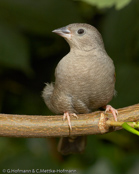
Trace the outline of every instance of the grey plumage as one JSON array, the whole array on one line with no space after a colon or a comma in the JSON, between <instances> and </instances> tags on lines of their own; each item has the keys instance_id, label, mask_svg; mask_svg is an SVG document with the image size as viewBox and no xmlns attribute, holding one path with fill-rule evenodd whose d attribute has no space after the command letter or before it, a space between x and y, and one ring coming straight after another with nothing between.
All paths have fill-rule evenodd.
<instances>
[{"instance_id":1,"label":"grey plumage","mask_svg":"<svg viewBox=\"0 0 139 174\"><path fill-rule=\"evenodd\" d=\"M70 46L70 52L64 57L61 60L58 64L55 71L55 84L47 84L43 91L42 95L46 104L51 111L57 114L63 114L64 112L80 114L83 113L88 113L98 109L99 108L107 105L108 102L110 102L114 94L115 88L115 68L112 60L107 54L105 50L102 38L100 34L97 29L92 26L88 24L74 23L76 24L71 24L63 28L55 30L53 31L60 35L66 39Z\"/></svg>"}]
</instances>

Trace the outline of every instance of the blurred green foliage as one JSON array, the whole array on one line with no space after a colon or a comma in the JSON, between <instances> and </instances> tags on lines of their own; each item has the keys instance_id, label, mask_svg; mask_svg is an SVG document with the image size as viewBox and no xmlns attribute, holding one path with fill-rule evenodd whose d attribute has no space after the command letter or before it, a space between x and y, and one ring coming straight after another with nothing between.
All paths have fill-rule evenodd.
<instances>
[{"instance_id":1,"label":"blurred green foliage","mask_svg":"<svg viewBox=\"0 0 139 174\"><path fill-rule=\"evenodd\" d=\"M46 115L52 114L45 105L41 97L41 93L45 82L54 81L54 71L56 66L59 61L69 50L68 44L60 37L52 33L52 30L66 25L70 23L79 22L89 23L95 26L102 34L107 52L114 61L116 68L116 89L118 93L111 103L116 108L127 106L138 103L139 91L139 0L86 0L82 1L62 0L19 0L0 0L0 113ZM22 169L76 169L78 173L95 174L124 174L122 173L130 174L139 173L139 153L138 148L139 144L139 140L137 136L125 131L120 131L102 135L98 135L88 136L88 141L85 153L81 155L72 155L65 157L61 156L56 150L57 139L46 139L0 138L0 172L3 168Z\"/></svg>"},{"instance_id":2,"label":"blurred green foliage","mask_svg":"<svg viewBox=\"0 0 139 174\"><path fill-rule=\"evenodd\" d=\"M116 9L118 10L122 8L128 4L131 0L81 0L89 4L94 5L95 5L99 8L103 8L115 6Z\"/></svg>"}]
</instances>

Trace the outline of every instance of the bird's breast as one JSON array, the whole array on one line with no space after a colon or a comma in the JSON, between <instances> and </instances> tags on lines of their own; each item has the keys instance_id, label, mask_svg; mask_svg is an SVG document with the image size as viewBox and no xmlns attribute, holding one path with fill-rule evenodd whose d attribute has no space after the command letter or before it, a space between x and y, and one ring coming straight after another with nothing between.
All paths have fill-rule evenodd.
<instances>
[{"instance_id":1,"label":"bird's breast","mask_svg":"<svg viewBox=\"0 0 139 174\"><path fill-rule=\"evenodd\" d=\"M89 106L94 105L94 109L98 107L100 107L100 105L106 104L112 99L114 92L114 88L115 84L114 79L114 66L112 61L108 59L109 60L100 61L102 60L96 57L87 58L87 57L77 59L70 57L64 57L59 63L56 69L55 75L56 77L56 84L57 86L60 90L65 92L65 94L72 96L73 99L74 97L74 103L76 103L80 101Z\"/></svg>"}]
</instances>

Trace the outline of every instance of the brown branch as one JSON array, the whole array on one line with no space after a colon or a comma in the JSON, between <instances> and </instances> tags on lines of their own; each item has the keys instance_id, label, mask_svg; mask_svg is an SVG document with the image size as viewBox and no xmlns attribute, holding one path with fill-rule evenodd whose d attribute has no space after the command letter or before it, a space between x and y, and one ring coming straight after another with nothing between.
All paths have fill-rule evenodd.
<instances>
[{"instance_id":1,"label":"brown branch","mask_svg":"<svg viewBox=\"0 0 139 174\"><path fill-rule=\"evenodd\" d=\"M105 114L104 112L100 111L95 112L88 114L84 114L78 115L78 119L71 117L72 131L69 131L67 120L63 121L62 119L62 115L54 116L45 116L18 115L4 114L0 114L0 136L3 137L40 137L38 138L47 137L56 137L74 135L83 135L96 134L100 134L117 130L122 129L120 123L118 127L119 122L128 122L135 121L133 122L139 121L139 104L138 104L131 106L120 109L118 109L119 114L118 117L118 123L114 122L114 120L112 114L110 113Z\"/></svg>"}]
</instances>

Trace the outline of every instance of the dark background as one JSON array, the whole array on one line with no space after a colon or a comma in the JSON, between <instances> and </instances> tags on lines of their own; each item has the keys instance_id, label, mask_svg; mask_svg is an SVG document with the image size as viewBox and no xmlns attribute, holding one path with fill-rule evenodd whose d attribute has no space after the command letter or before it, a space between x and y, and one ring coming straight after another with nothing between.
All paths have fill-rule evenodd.
<instances>
[{"instance_id":1,"label":"dark background","mask_svg":"<svg viewBox=\"0 0 139 174\"><path fill-rule=\"evenodd\" d=\"M96 27L100 32L104 40L105 47L109 55L114 61L116 69L116 84L117 96L111 102L112 106L116 108L124 107L138 103L139 97L139 0L123 0L119 1L113 0L89 0L83 1L61 0L0 0L0 113L17 114L48 115L52 114L45 105L41 96L41 92L46 84L43 83L54 81L54 71L57 64L62 57L68 53L69 47L64 39L51 32L53 30L75 22L81 22L88 23ZM96 135L88 136L88 141L85 153L81 155L72 155L64 157L59 154L55 148L58 140L50 139L37 139L11 138L0 138L0 171L4 168L21 169L76 169L78 173L84 174L88 174L92 173L97 174L101 174L105 173L110 174L130 174L139 173L139 137L123 130L103 135Z\"/></svg>"}]
</instances>

